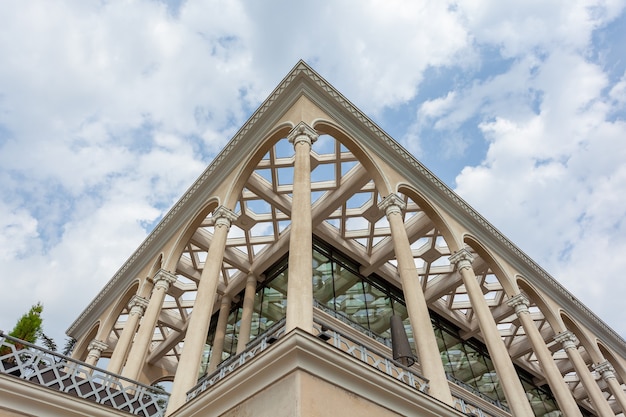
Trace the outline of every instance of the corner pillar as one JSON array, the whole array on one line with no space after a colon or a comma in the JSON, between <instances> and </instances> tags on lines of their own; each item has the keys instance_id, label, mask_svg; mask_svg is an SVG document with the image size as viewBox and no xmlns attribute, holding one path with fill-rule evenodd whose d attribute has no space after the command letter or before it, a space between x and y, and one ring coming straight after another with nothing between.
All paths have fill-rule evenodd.
<instances>
[{"instance_id":1,"label":"corner pillar","mask_svg":"<svg viewBox=\"0 0 626 417\"><path fill-rule=\"evenodd\" d=\"M311 333L313 332L313 299L312 276L312 223L311 200L311 176L310 153L312 145L317 139L318 135L316 131L302 121L289 133L288 138L295 148L295 155L291 218L291 227L289 247L289 274L287 294L286 333L297 327Z\"/></svg>"}]
</instances>

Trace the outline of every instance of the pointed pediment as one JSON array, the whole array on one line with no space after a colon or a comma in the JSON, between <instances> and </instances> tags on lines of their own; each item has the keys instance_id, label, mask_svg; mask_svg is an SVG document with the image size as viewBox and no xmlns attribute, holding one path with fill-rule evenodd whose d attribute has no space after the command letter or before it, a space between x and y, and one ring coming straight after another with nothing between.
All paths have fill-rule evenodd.
<instances>
[{"instance_id":1,"label":"pointed pediment","mask_svg":"<svg viewBox=\"0 0 626 417\"><path fill-rule=\"evenodd\" d=\"M172 351L183 338L187 317L193 305L191 298L206 261L204 257L212 239L212 222L201 218L191 231L190 223L202 213L208 215L216 205L226 203L239 213L225 251L218 293L239 293L249 272L260 275L288 251L292 185L289 178L294 163L286 135L299 122L314 127L321 135L311 154L313 234L330 245L351 256L365 275L376 274L399 288L393 244L385 217L377 203L388 194L406 187L404 218L416 263L430 308L444 316L468 334L479 334L465 290L447 257L463 243L463 238L451 239L444 228L471 236L496 252L498 258L529 279L539 290L552 295L556 303L567 307L575 318L605 335L611 348L626 352L623 340L610 329L400 145L304 62L300 61L252 115L68 330L68 335L85 335L98 320L119 308L118 300L125 298L133 282L150 278L161 259L181 278L170 291L172 298L161 318L165 331L154 342L157 347L151 361L174 361ZM481 286L492 308L505 320L513 314L504 304L506 290L494 277L494 269L488 267L485 259L480 258L474 263Z\"/></svg>"}]
</instances>

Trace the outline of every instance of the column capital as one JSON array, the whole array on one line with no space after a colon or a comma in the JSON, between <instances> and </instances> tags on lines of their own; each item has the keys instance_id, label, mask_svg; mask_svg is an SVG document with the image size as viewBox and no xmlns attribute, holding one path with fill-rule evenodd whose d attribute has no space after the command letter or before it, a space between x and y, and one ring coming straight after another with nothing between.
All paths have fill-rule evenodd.
<instances>
[{"instance_id":1,"label":"column capital","mask_svg":"<svg viewBox=\"0 0 626 417\"><path fill-rule=\"evenodd\" d=\"M298 143L303 142L308 143L310 147L314 143L319 136L317 132L314 129L304 122L301 122L293 128L289 133L287 137L290 143L292 143L295 147Z\"/></svg>"},{"instance_id":2,"label":"column capital","mask_svg":"<svg viewBox=\"0 0 626 417\"><path fill-rule=\"evenodd\" d=\"M554 336L555 341L562 344L563 349L567 350L573 348L575 350L579 342L575 334L570 331L564 331Z\"/></svg>"},{"instance_id":3,"label":"column capital","mask_svg":"<svg viewBox=\"0 0 626 417\"><path fill-rule=\"evenodd\" d=\"M474 257L470 251L466 248L462 248L454 253L448 258L451 264L455 264L458 270L460 271L465 268L470 268L471 270L471 265L474 259Z\"/></svg>"},{"instance_id":4,"label":"column capital","mask_svg":"<svg viewBox=\"0 0 626 417\"><path fill-rule=\"evenodd\" d=\"M378 205L379 209L385 212L386 216L388 217L392 214L401 214L402 210L406 209L406 204L402 198L396 193L389 193Z\"/></svg>"},{"instance_id":5,"label":"column capital","mask_svg":"<svg viewBox=\"0 0 626 417\"><path fill-rule=\"evenodd\" d=\"M108 346L105 342L95 339L90 342L88 346L88 350L90 353L94 350L98 352L98 356L105 350L109 347Z\"/></svg>"},{"instance_id":6,"label":"column capital","mask_svg":"<svg viewBox=\"0 0 626 417\"><path fill-rule=\"evenodd\" d=\"M139 295L134 295L131 299L128 304L129 314L132 315L137 315L142 316L148 306L149 300L143 297L137 296Z\"/></svg>"},{"instance_id":7,"label":"column capital","mask_svg":"<svg viewBox=\"0 0 626 417\"><path fill-rule=\"evenodd\" d=\"M601 374L602 378L606 381L609 379L614 379L616 378L615 371L614 367L610 364L608 360L604 360L606 361L596 364L593 365L593 369Z\"/></svg>"},{"instance_id":8,"label":"column capital","mask_svg":"<svg viewBox=\"0 0 626 417\"><path fill-rule=\"evenodd\" d=\"M161 288L167 291L171 285L177 281L177 277L170 272L163 269L160 269L156 274L153 279L154 285L155 283L155 288Z\"/></svg>"},{"instance_id":9,"label":"column capital","mask_svg":"<svg viewBox=\"0 0 626 417\"><path fill-rule=\"evenodd\" d=\"M530 303L527 297L521 293L512 297L507 301L507 305L515 309L516 316L518 316L522 313L529 313L529 309Z\"/></svg>"},{"instance_id":10,"label":"column capital","mask_svg":"<svg viewBox=\"0 0 626 417\"><path fill-rule=\"evenodd\" d=\"M212 217L214 221L215 227L226 226L228 230L233 222L237 220L238 216L236 213L224 206L218 206L213 212Z\"/></svg>"}]
</instances>

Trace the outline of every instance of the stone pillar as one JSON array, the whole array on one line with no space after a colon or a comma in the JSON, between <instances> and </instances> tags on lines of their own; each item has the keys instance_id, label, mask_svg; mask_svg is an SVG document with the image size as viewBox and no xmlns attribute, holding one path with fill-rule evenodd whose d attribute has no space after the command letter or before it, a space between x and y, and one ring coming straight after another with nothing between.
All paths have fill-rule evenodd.
<instances>
[{"instance_id":1,"label":"stone pillar","mask_svg":"<svg viewBox=\"0 0 626 417\"><path fill-rule=\"evenodd\" d=\"M157 273L153 279L154 285L152 293L134 341L122 372L122 376L137 381L144 365L145 361L154 333L157 322L166 294L170 287L177 279L176 275L161 269Z\"/></svg>"},{"instance_id":2,"label":"stone pillar","mask_svg":"<svg viewBox=\"0 0 626 417\"><path fill-rule=\"evenodd\" d=\"M172 391L168 405L166 415L170 414L186 402L186 393L196 384L209 326L217 291L220 273L222 266L228 232L232 223L238 217L235 213L221 205L214 211L213 216L215 225L213 237L207 255L205 263L198 286L195 303L189 321L182 351L172 387Z\"/></svg>"},{"instance_id":3,"label":"stone pillar","mask_svg":"<svg viewBox=\"0 0 626 417\"><path fill-rule=\"evenodd\" d=\"M257 279L253 274L249 274L247 278L242 309L242 315L241 319L236 352L238 354L244 351L248 342L249 342L250 338L252 319L254 311L254 302L256 293Z\"/></svg>"},{"instance_id":4,"label":"stone pillar","mask_svg":"<svg viewBox=\"0 0 626 417\"><path fill-rule=\"evenodd\" d=\"M105 342L95 339L90 342L88 346L88 353L85 362L90 365L95 366L100 358L103 351L109 347Z\"/></svg>"},{"instance_id":5,"label":"stone pillar","mask_svg":"<svg viewBox=\"0 0 626 417\"><path fill-rule=\"evenodd\" d=\"M517 373L499 332L497 326L478 283L472 267L473 255L465 247L449 257L451 263L456 265L457 269L461 275L473 310L476 317L485 343L491 358L500 383L502 387L509 407L513 415L517 417L525 416L533 417L534 413L531 407Z\"/></svg>"},{"instance_id":6,"label":"stone pillar","mask_svg":"<svg viewBox=\"0 0 626 417\"><path fill-rule=\"evenodd\" d=\"M297 327L311 333L313 332L313 299L312 276L312 224L311 201L311 178L310 153L312 145L317 139L318 135L315 130L302 122L289 133L288 138L295 148L295 155L291 218L291 226L289 248L289 271L287 295L286 333Z\"/></svg>"},{"instance_id":7,"label":"stone pillar","mask_svg":"<svg viewBox=\"0 0 626 417\"><path fill-rule=\"evenodd\" d=\"M555 335L554 340L561 344L568 357L572 363L577 374L582 383L597 414L601 417L614 417L614 413L605 398L603 394L577 348L578 340L574 334L570 331L565 331Z\"/></svg>"},{"instance_id":8,"label":"stone pillar","mask_svg":"<svg viewBox=\"0 0 626 417\"><path fill-rule=\"evenodd\" d=\"M132 341L133 337L136 333L139 321L148 305L149 301L145 298L136 295L133 296L128 305L129 312L128 317L123 329L120 337L115 347L107 368L107 371L117 374L120 372L128 354Z\"/></svg>"},{"instance_id":9,"label":"stone pillar","mask_svg":"<svg viewBox=\"0 0 626 417\"><path fill-rule=\"evenodd\" d=\"M582 417L580 410L573 396L561 374L544 340L530 315L528 308L530 304L528 299L522 294L517 294L506 303L510 306L513 307L530 342L541 367L563 415L575 417L575 416Z\"/></svg>"},{"instance_id":10,"label":"stone pillar","mask_svg":"<svg viewBox=\"0 0 626 417\"><path fill-rule=\"evenodd\" d=\"M623 389L621 385L618 381L616 376L614 367L607 361L602 362L593 366L594 370L598 372L607 384L612 393L620 406L623 412L626 412L626 396Z\"/></svg>"},{"instance_id":11,"label":"stone pillar","mask_svg":"<svg viewBox=\"0 0 626 417\"><path fill-rule=\"evenodd\" d=\"M224 294L222 298L216 329L212 350L210 361L207 370L208 374L212 373L217 367L221 360L223 352L224 342L228 322L227 322L231 307L231 299L230 295Z\"/></svg>"},{"instance_id":12,"label":"stone pillar","mask_svg":"<svg viewBox=\"0 0 626 417\"><path fill-rule=\"evenodd\" d=\"M429 388L429 394L448 405L453 405L453 400L449 387L425 298L421 285L418 272L416 268L408 237L402 217L402 211L405 207L403 200L396 194L390 194L380 203L379 208L384 211L389 222L397 264L398 272L400 276L408 314L412 329L422 374L430 381Z\"/></svg>"}]
</instances>

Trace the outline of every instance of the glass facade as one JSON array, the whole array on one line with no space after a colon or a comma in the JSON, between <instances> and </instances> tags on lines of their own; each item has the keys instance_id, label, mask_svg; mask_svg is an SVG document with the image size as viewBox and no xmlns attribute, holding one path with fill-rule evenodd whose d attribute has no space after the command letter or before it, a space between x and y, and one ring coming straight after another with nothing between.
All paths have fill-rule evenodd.
<instances>
[{"instance_id":1,"label":"glass facade","mask_svg":"<svg viewBox=\"0 0 626 417\"><path fill-rule=\"evenodd\" d=\"M377 276L364 277L359 274L359 266L333 248L315 240L313 255L313 296L316 304L325 311L343 320L352 323L354 327L379 340L387 341L391 338L390 317L395 314L401 317L412 348L415 351L414 340L402 291ZM431 318L443 363L449 379L500 406L507 407L501 385L485 346L476 339L463 340L455 326L431 311ZM262 334L273 324L286 316L288 265L286 257L266 272L266 280L257 286L250 340ZM532 375L518 368L518 373L536 416L553 417L561 415L553 396L547 386L539 387L533 384ZM222 360L226 359L235 353L241 320L242 306L240 301L233 304L229 315ZM204 366L208 363L213 343L218 313L212 317L205 351ZM238 298L243 300L243 291Z\"/></svg>"}]
</instances>

